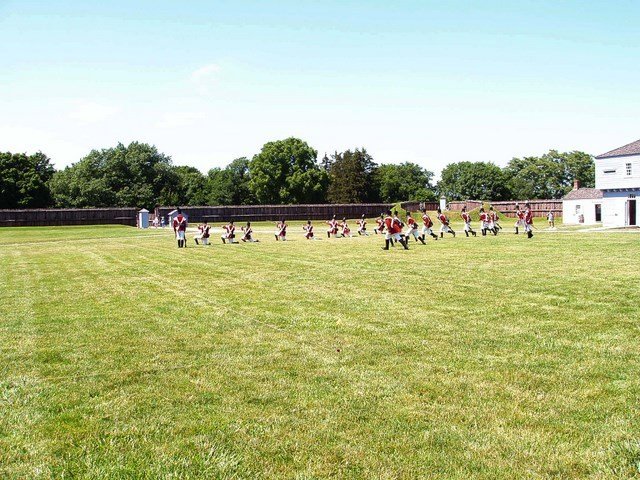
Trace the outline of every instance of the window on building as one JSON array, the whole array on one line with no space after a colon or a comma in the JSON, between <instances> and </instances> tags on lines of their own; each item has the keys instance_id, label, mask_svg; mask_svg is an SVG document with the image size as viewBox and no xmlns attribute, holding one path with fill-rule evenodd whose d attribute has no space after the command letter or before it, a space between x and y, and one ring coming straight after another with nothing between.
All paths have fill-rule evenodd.
<instances>
[{"instance_id":1,"label":"window on building","mask_svg":"<svg viewBox=\"0 0 640 480\"><path fill-rule=\"evenodd\" d=\"M632 164L630 163L626 163L626 174L627 176L631 176L632 174Z\"/></svg>"},{"instance_id":2,"label":"window on building","mask_svg":"<svg viewBox=\"0 0 640 480\"><path fill-rule=\"evenodd\" d=\"M616 169L604 169L603 172L605 174L614 174L616 173Z\"/></svg>"},{"instance_id":3,"label":"window on building","mask_svg":"<svg viewBox=\"0 0 640 480\"><path fill-rule=\"evenodd\" d=\"M580 214L581 209L581 205L577 204L575 207L575 215Z\"/></svg>"}]
</instances>

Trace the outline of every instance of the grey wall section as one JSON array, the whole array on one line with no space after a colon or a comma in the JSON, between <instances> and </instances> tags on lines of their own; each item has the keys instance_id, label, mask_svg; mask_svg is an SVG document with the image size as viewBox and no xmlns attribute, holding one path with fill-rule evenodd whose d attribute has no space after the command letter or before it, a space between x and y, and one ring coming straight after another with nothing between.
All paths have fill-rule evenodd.
<instances>
[{"instance_id":1,"label":"grey wall section","mask_svg":"<svg viewBox=\"0 0 640 480\"><path fill-rule=\"evenodd\" d=\"M181 207L182 211L188 216L190 223L206 221L211 222L225 222L232 220L239 222L244 221L276 221L281 219L292 220L324 220L329 219L334 215L339 218L345 217L351 219L360 217L364 214L368 218L377 217L392 206L388 204L312 204L308 205L263 205L241 206L203 206ZM176 207L159 207L156 211L156 215L165 216Z\"/></svg>"},{"instance_id":2,"label":"grey wall section","mask_svg":"<svg viewBox=\"0 0 640 480\"><path fill-rule=\"evenodd\" d=\"M137 208L97 208L95 209L22 209L0 210L0 226L52 226L75 225L118 224L123 225L136 226L136 222Z\"/></svg>"}]
</instances>

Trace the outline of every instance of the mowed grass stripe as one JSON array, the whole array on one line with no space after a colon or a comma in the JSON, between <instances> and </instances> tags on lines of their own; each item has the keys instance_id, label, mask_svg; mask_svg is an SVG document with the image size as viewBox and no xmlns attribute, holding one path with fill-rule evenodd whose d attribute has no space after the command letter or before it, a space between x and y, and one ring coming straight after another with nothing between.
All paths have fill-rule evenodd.
<instances>
[{"instance_id":1,"label":"mowed grass stripe","mask_svg":"<svg viewBox=\"0 0 640 480\"><path fill-rule=\"evenodd\" d=\"M5 278L11 295L4 297L2 310L16 309L13 322L3 322L2 354L12 360L2 391L15 408L2 424L2 471L5 476L61 476L62 471L82 477L230 477L485 478L585 477L624 478L634 474L637 448L638 351L633 262L639 260L632 235L568 237L539 234L532 243L515 236L475 239L457 238L382 255L379 237L309 243L302 240L280 244L267 237L261 245L214 245L205 249L176 250L170 234L130 240L130 229L116 229L123 239L74 242L61 251L58 244L0 249L0 261L18 275ZM585 260L604 256L620 264L614 271L608 263ZM17 429L21 418L35 416L39 422ZM32 318L35 328L19 319ZM45 265L41 277L32 273ZM178 371L171 367L194 364Z\"/></svg>"}]
</instances>

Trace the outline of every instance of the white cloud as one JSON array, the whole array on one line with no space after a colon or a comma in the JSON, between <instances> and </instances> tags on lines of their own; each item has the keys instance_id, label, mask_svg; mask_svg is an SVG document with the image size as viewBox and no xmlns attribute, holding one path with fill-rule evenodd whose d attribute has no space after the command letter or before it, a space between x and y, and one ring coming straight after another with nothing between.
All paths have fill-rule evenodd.
<instances>
[{"instance_id":1,"label":"white cloud","mask_svg":"<svg viewBox=\"0 0 640 480\"><path fill-rule=\"evenodd\" d=\"M198 92L202 95L209 95L213 92L213 88L217 82L221 68L216 64L208 64L192 72L191 77L191 82L195 85Z\"/></svg>"},{"instance_id":2,"label":"white cloud","mask_svg":"<svg viewBox=\"0 0 640 480\"><path fill-rule=\"evenodd\" d=\"M121 110L117 107L112 105L103 104L95 102L82 100L79 100L74 102L73 106L68 113L67 117L71 120L81 124L89 124L101 122L116 114Z\"/></svg>"}]
</instances>

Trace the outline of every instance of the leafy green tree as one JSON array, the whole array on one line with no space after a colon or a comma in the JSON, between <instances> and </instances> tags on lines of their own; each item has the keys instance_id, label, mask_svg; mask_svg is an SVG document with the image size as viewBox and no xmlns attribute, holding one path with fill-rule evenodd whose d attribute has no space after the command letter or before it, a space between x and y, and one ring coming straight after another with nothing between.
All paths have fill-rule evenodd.
<instances>
[{"instance_id":1,"label":"leafy green tree","mask_svg":"<svg viewBox=\"0 0 640 480\"><path fill-rule=\"evenodd\" d=\"M173 168L173 170L177 176L177 183L176 192L178 197L176 201L169 203L173 205L189 205L191 206L207 204L208 190L207 177L201 173L198 169L190 166L178 166Z\"/></svg>"},{"instance_id":2,"label":"leafy green tree","mask_svg":"<svg viewBox=\"0 0 640 480\"><path fill-rule=\"evenodd\" d=\"M377 186L375 173L377 166L365 149L360 150L356 149L354 151L348 150L342 153L335 153L332 157L328 168L329 176L329 185L327 193L327 200L332 203L359 203L379 201L379 190Z\"/></svg>"},{"instance_id":3,"label":"leafy green tree","mask_svg":"<svg viewBox=\"0 0 640 480\"><path fill-rule=\"evenodd\" d=\"M254 156L249 165L250 181L250 188L257 202L264 204L318 203L324 201L328 182L328 174L316 163L317 151L311 148L306 142L293 137L284 140L271 142L264 145L260 153Z\"/></svg>"},{"instance_id":4,"label":"leafy green tree","mask_svg":"<svg viewBox=\"0 0 640 480\"><path fill-rule=\"evenodd\" d=\"M170 157L158 152L156 148L147 144L134 142L126 146L120 143L114 148L95 150L75 164L56 173L50 183L51 189L56 205L66 207L122 207L129 206L153 208L156 204L174 204L179 203L181 193L179 177L172 166Z\"/></svg>"},{"instance_id":5,"label":"leafy green tree","mask_svg":"<svg viewBox=\"0 0 640 480\"><path fill-rule=\"evenodd\" d=\"M207 205L233 205L233 182L230 171L217 167L209 170L207 177Z\"/></svg>"},{"instance_id":6,"label":"leafy green tree","mask_svg":"<svg viewBox=\"0 0 640 480\"><path fill-rule=\"evenodd\" d=\"M245 205L255 203L254 198L250 189L249 160L245 156L234 160L223 169L219 168L213 168L208 172L207 183L207 196L208 204L213 205Z\"/></svg>"},{"instance_id":7,"label":"leafy green tree","mask_svg":"<svg viewBox=\"0 0 640 480\"><path fill-rule=\"evenodd\" d=\"M508 179L509 187L515 199L556 199L561 198L572 188L574 179L580 180L582 186L593 187L595 180L595 167L593 157L583 152L576 151L560 153L555 150L551 150L540 157L533 157L513 158L504 170Z\"/></svg>"},{"instance_id":8,"label":"leafy green tree","mask_svg":"<svg viewBox=\"0 0 640 480\"><path fill-rule=\"evenodd\" d=\"M23 153L0 152L0 208L10 209L17 208L41 208L51 206L52 200L48 184L53 176L55 171L48 157L41 152L30 155Z\"/></svg>"},{"instance_id":9,"label":"leafy green tree","mask_svg":"<svg viewBox=\"0 0 640 480\"><path fill-rule=\"evenodd\" d=\"M394 202L408 200L430 201L435 199L435 195L432 184L433 173L423 168L417 164L409 162L398 164L386 164L378 167L375 174L379 190L380 199L384 202Z\"/></svg>"},{"instance_id":10,"label":"leafy green tree","mask_svg":"<svg viewBox=\"0 0 640 480\"><path fill-rule=\"evenodd\" d=\"M509 200L510 194L506 184L505 175L501 168L491 162L459 162L447 165L441 172L441 178L437 185L439 194L444 196L449 200L464 200L468 199L487 200Z\"/></svg>"}]
</instances>

